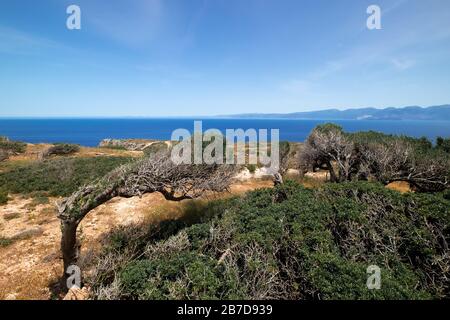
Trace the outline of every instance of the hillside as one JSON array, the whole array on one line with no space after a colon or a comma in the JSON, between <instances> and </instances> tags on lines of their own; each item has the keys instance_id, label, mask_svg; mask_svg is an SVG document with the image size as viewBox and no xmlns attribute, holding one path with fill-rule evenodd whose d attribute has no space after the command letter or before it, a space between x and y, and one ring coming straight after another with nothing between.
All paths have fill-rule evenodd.
<instances>
[{"instance_id":1,"label":"hillside","mask_svg":"<svg viewBox=\"0 0 450 320\"><path fill-rule=\"evenodd\" d=\"M279 113L263 114L256 113L222 116L220 117L243 118L273 118L323 120L450 120L450 105L443 105L439 106L424 107L412 106L400 108L387 108L383 109L371 108L347 109L346 110L330 109L318 111L304 112L299 112L284 114Z\"/></svg>"},{"instance_id":2,"label":"hillside","mask_svg":"<svg viewBox=\"0 0 450 320\"><path fill-rule=\"evenodd\" d=\"M370 132L346 133L339 126L328 124L316 127L304 144L282 142L280 152L284 181L276 186L264 167L257 165L239 167L227 191L204 191L197 200L170 201L158 192L113 198L92 208L78 227L78 239L81 246L79 264L84 276L83 296L95 299L316 299L424 299L449 297L449 258L448 254L450 205L448 185L449 139L438 139L435 145L427 140ZM60 248L61 230L56 203L95 182L110 181L111 171L126 163L128 169L143 163L156 163L164 142L152 142L139 152L135 141L106 143L107 147L89 148L66 144L24 144L3 139L3 148L10 152L0 164L0 299L61 299L66 291L61 286L62 257ZM381 267L384 285L381 290L371 291L366 287L367 268L373 265ZM181 169L173 168L174 173L179 174ZM158 174L150 173L151 180Z\"/></svg>"}]
</instances>

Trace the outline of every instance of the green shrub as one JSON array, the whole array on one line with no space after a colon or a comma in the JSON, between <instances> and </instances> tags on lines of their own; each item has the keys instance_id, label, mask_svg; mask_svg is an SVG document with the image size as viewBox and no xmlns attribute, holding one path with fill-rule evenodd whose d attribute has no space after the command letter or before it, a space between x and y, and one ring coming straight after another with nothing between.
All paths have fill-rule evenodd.
<instances>
[{"instance_id":1,"label":"green shrub","mask_svg":"<svg viewBox=\"0 0 450 320\"><path fill-rule=\"evenodd\" d=\"M49 148L45 151L44 150L43 156L46 157L53 155L68 155L73 154L79 151L81 146L73 144L57 143L59 144L55 144Z\"/></svg>"},{"instance_id":2,"label":"green shrub","mask_svg":"<svg viewBox=\"0 0 450 320\"><path fill-rule=\"evenodd\" d=\"M438 194L402 194L385 188L380 184L365 182L354 182L326 185L317 190L308 190L292 181L278 187L283 190L265 189L250 192L245 197L211 203L197 209L207 213L201 222L186 226L169 224L157 226L158 233L150 232L138 239L121 242L121 253L133 258L128 263L112 264L110 253L104 253L108 263L109 277L98 277L90 283L96 292L103 292L115 282L121 285L116 298L141 299L421 299L449 297L450 260L446 245L450 240L450 202ZM367 290L367 267L375 264L381 268L382 285L380 290ZM275 193L281 191L286 195L286 200L280 203L273 202Z\"/></svg>"},{"instance_id":3,"label":"green shrub","mask_svg":"<svg viewBox=\"0 0 450 320\"><path fill-rule=\"evenodd\" d=\"M436 148L441 150L447 153L450 153L450 138L446 138L438 137L436 141Z\"/></svg>"},{"instance_id":4,"label":"green shrub","mask_svg":"<svg viewBox=\"0 0 450 320\"><path fill-rule=\"evenodd\" d=\"M253 174L256 171L257 167L255 164L248 164L247 166L246 164L246 168L250 171L249 172Z\"/></svg>"},{"instance_id":5,"label":"green shrub","mask_svg":"<svg viewBox=\"0 0 450 320\"><path fill-rule=\"evenodd\" d=\"M0 205L3 205L7 203L8 201L8 194L5 190L0 188Z\"/></svg>"},{"instance_id":6,"label":"green shrub","mask_svg":"<svg viewBox=\"0 0 450 320\"><path fill-rule=\"evenodd\" d=\"M448 200L450 200L450 189L448 189L443 192L443 197Z\"/></svg>"},{"instance_id":7,"label":"green shrub","mask_svg":"<svg viewBox=\"0 0 450 320\"><path fill-rule=\"evenodd\" d=\"M0 247L6 247L14 243L14 240L0 236Z\"/></svg>"},{"instance_id":8,"label":"green shrub","mask_svg":"<svg viewBox=\"0 0 450 320\"><path fill-rule=\"evenodd\" d=\"M83 185L95 179L102 177L117 167L132 160L132 158L126 157L97 157L93 158L69 158L51 159L40 162L36 162L12 168L11 170L0 174L0 183L5 189L11 193L20 193L45 192L50 196L68 196Z\"/></svg>"}]
</instances>

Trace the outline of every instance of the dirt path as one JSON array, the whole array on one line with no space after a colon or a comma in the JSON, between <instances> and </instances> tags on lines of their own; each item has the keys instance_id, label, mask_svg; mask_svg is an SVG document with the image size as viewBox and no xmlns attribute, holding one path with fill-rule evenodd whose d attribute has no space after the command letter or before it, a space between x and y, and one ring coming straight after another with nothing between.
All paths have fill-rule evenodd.
<instances>
[{"instance_id":1,"label":"dirt path","mask_svg":"<svg viewBox=\"0 0 450 320\"><path fill-rule=\"evenodd\" d=\"M15 196L8 204L0 207L0 299L52 299L50 284L56 282L62 270L62 262L59 251L60 230L54 204L57 199L50 199L50 203L36 203L36 200ZM145 221L160 221L166 219L176 218L181 212L182 204L166 201L159 193L145 195L141 198L136 197L128 199L117 198L112 200L96 209L85 218L80 226L80 232L83 248L95 246L102 235L114 226L130 224ZM251 181L232 185L231 194L239 194L251 190L272 185L271 181Z\"/></svg>"}]
</instances>

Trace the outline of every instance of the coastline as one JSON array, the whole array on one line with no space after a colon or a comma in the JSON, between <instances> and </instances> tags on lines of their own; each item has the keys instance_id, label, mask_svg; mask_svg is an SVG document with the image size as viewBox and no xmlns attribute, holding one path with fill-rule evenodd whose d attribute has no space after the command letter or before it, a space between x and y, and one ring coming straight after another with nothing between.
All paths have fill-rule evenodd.
<instances>
[{"instance_id":1,"label":"coastline","mask_svg":"<svg viewBox=\"0 0 450 320\"><path fill-rule=\"evenodd\" d=\"M227 129L280 129L280 140L292 142L303 142L316 125L331 122L342 126L347 132L368 131L376 131L388 134L412 136L418 138L423 136L434 142L437 136L450 137L450 120L433 121L425 120L417 120L413 121L405 120L321 120L273 119L242 119L234 118L230 119L208 118L169 118L164 118L42 118L0 119L0 136L6 136L13 140L21 141L29 143L72 143L84 146L95 147L104 139L133 139L170 140L173 131L180 128L184 128L192 132L194 120L202 120L204 130L215 128L223 132Z\"/></svg>"}]
</instances>

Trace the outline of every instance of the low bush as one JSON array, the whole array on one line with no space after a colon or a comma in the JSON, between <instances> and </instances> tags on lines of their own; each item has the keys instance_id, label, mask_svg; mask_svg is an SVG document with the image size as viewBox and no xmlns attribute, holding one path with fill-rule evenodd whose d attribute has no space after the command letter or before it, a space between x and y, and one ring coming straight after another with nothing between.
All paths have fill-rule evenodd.
<instances>
[{"instance_id":1,"label":"low bush","mask_svg":"<svg viewBox=\"0 0 450 320\"><path fill-rule=\"evenodd\" d=\"M12 141L5 137L0 137L0 149L12 152L17 154L25 152L26 148L26 143L16 141Z\"/></svg>"},{"instance_id":2,"label":"low bush","mask_svg":"<svg viewBox=\"0 0 450 320\"><path fill-rule=\"evenodd\" d=\"M0 247L6 247L12 244L13 244L14 240L0 236Z\"/></svg>"},{"instance_id":3,"label":"low bush","mask_svg":"<svg viewBox=\"0 0 450 320\"><path fill-rule=\"evenodd\" d=\"M49 196L68 196L83 185L97 178L102 177L117 167L132 160L130 157L96 157L94 158L69 158L51 159L15 167L6 172L0 173L0 184L3 188L11 193L22 193L45 192Z\"/></svg>"},{"instance_id":4,"label":"low bush","mask_svg":"<svg viewBox=\"0 0 450 320\"><path fill-rule=\"evenodd\" d=\"M249 164L247 166L246 164L246 168L250 171L249 172L253 174L256 172L257 166L254 164Z\"/></svg>"},{"instance_id":5,"label":"low bush","mask_svg":"<svg viewBox=\"0 0 450 320\"><path fill-rule=\"evenodd\" d=\"M324 185L321 189L309 190L293 182L289 182L275 189L266 189L250 192L245 197L211 202L200 210L207 213L199 223L171 222L154 227L142 226L140 232L122 232L115 246L106 246L97 263L93 277L88 280L97 298L134 299L424 299L449 297L450 256L447 251L450 238L450 202L440 194L402 194L385 188L380 184L365 182L354 182ZM367 285L367 269L371 264L381 267L381 290L368 290ZM280 191L286 194L286 200L279 203L274 201L275 194Z\"/></svg>"},{"instance_id":6,"label":"low bush","mask_svg":"<svg viewBox=\"0 0 450 320\"><path fill-rule=\"evenodd\" d=\"M7 203L8 201L8 194L4 189L0 188L0 205L3 205Z\"/></svg>"},{"instance_id":7,"label":"low bush","mask_svg":"<svg viewBox=\"0 0 450 320\"><path fill-rule=\"evenodd\" d=\"M436 141L436 148L441 150L447 153L450 153L450 138L446 138L438 137Z\"/></svg>"},{"instance_id":8,"label":"low bush","mask_svg":"<svg viewBox=\"0 0 450 320\"><path fill-rule=\"evenodd\" d=\"M79 151L81 146L73 144L58 143L60 144L55 144L44 151L42 155L44 159L45 158L48 157L52 155L70 155L75 153Z\"/></svg>"}]
</instances>

